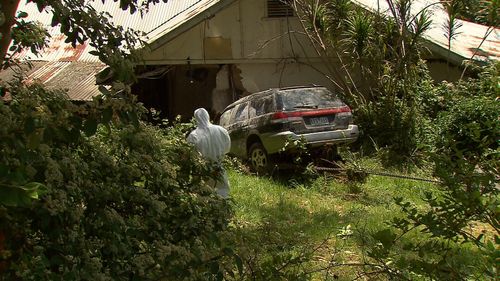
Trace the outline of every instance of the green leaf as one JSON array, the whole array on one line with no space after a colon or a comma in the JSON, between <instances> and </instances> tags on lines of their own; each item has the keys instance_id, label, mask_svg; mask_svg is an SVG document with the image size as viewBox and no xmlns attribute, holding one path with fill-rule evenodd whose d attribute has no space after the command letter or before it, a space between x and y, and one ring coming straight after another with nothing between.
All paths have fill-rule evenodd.
<instances>
[{"instance_id":1,"label":"green leaf","mask_svg":"<svg viewBox=\"0 0 500 281\"><path fill-rule=\"evenodd\" d=\"M60 23L59 18L55 15L54 15L51 22L51 26L53 27L59 24Z\"/></svg>"},{"instance_id":2,"label":"green leaf","mask_svg":"<svg viewBox=\"0 0 500 281\"><path fill-rule=\"evenodd\" d=\"M101 85L98 87L98 89L101 93L105 95L109 95L111 93L105 86Z\"/></svg>"},{"instance_id":3,"label":"green leaf","mask_svg":"<svg viewBox=\"0 0 500 281\"><path fill-rule=\"evenodd\" d=\"M43 131L37 131L29 135L27 144L27 148L32 149L36 149L40 145L41 141L43 138Z\"/></svg>"},{"instance_id":4,"label":"green leaf","mask_svg":"<svg viewBox=\"0 0 500 281\"><path fill-rule=\"evenodd\" d=\"M30 117L29 116L25 122L24 127L24 132L27 134L31 134L35 129L35 122L34 118Z\"/></svg>"},{"instance_id":5,"label":"green leaf","mask_svg":"<svg viewBox=\"0 0 500 281\"><path fill-rule=\"evenodd\" d=\"M110 107L106 107L102 112L102 117L101 119L104 124L106 124L110 122L112 118L113 113L113 109Z\"/></svg>"},{"instance_id":6,"label":"green leaf","mask_svg":"<svg viewBox=\"0 0 500 281\"><path fill-rule=\"evenodd\" d=\"M132 123L135 127L139 127L139 123L138 116L136 112L132 111L133 112L128 112L129 120L131 120Z\"/></svg>"},{"instance_id":7,"label":"green leaf","mask_svg":"<svg viewBox=\"0 0 500 281\"><path fill-rule=\"evenodd\" d=\"M0 204L7 206L11 206L13 207L20 206L24 206L28 205L31 201L31 197L28 194L23 188L15 186L9 186L0 184Z\"/></svg>"},{"instance_id":8,"label":"green leaf","mask_svg":"<svg viewBox=\"0 0 500 281\"><path fill-rule=\"evenodd\" d=\"M90 118L86 120L85 121L83 127L84 132L86 136L91 136L95 134L97 130L97 122L95 119L91 118Z\"/></svg>"},{"instance_id":9,"label":"green leaf","mask_svg":"<svg viewBox=\"0 0 500 281\"><path fill-rule=\"evenodd\" d=\"M18 13L17 17L20 18L24 18L28 17L28 13L24 12L25 11L22 11L18 12Z\"/></svg>"},{"instance_id":10,"label":"green leaf","mask_svg":"<svg viewBox=\"0 0 500 281\"><path fill-rule=\"evenodd\" d=\"M111 67L108 67L106 68L99 73L98 72L98 76L97 74L98 79L103 80L107 79L111 72Z\"/></svg>"},{"instance_id":11,"label":"green leaf","mask_svg":"<svg viewBox=\"0 0 500 281\"><path fill-rule=\"evenodd\" d=\"M6 178L11 183L22 184L26 182L26 175L24 171L20 168L17 168L16 170L10 173L9 172Z\"/></svg>"},{"instance_id":12,"label":"green leaf","mask_svg":"<svg viewBox=\"0 0 500 281\"><path fill-rule=\"evenodd\" d=\"M46 190L46 186L41 183L37 182L31 182L23 186L22 188L30 198L34 199L38 199L39 195L43 194Z\"/></svg>"},{"instance_id":13,"label":"green leaf","mask_svg":"<svg viewBox=\"0 0 500 281\"><path fill-rule=\"evenodd\" d=\"M391 231L391 229L384 229L382 230L377 232L373 234L372 233L372 237L381 243L385 249L389 249L394 243L395 237L396 239L396 234Z\"/></svg>"}]
</instances>

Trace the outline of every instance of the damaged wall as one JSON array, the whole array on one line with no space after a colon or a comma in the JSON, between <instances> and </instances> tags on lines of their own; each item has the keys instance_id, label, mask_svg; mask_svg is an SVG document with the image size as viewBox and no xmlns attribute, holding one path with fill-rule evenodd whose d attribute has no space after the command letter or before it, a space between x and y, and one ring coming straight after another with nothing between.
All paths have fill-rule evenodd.
<instances>
[{"instance_id":1,"label":"damaged wall","mask_svg":"<svg viewBox=\"0 0 500 281\"><path fill-rule=\"evenodd\" d=\"M251 93L268 89L269 88L308 85L320 85L325 86L333 90L333 85L324 75L312 69L308 66L295 63L288 63L282 64L269 63L265 64L237 64L235 66L240 72L242 86L244 90ZM322 70L322 64L318 64L314 65L320 70Z\"/></svg>"},{"instance_id":2,"label":"damaged wall","mask_svg":"<svg viewBox=\"0 0 500 281\"><path fill-rule=\"evenodd\" d=\"M238 98L267 88L315 84L325 86L333 90L333 85L316 69L323 70L323 65L309 42L308 38L301 34L302 28L297 17L281 18L267 18L267 0L239 0L183 33L161 47L145 55L146 63L152 65L177 65L176 70L169 74L172 92L169 102L169 119L178 114L191 117L196 107L206 107L214 119L229 104ZM186 75L188 61L191 68L208 68L207 80L190 82Z\"/></svg>"}]
</instances>

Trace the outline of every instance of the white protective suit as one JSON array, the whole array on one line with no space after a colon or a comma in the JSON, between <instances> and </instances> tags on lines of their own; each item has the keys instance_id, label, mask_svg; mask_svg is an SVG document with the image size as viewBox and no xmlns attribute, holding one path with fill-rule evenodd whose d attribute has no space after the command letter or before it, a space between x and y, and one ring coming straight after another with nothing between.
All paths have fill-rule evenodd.
<instances>
[{"instance_id":1,"label":"white protective suit","mask_svg":"<svg viewBox=\"0 0 500 281\"><path fill-rule=\"evenodd\" d=\"M226 173L221 164L224 155L229 152L231 144L230 137L226 129L218 125L211 124L209 118L208 112L203 108L199 108L194 111L194 116L198 127L190 133L187 138L187 141L195 145L197 149L203 157L216 163L221 167L221 178L214 184L217 192L222 198L229 198L229 184Z\"/></svg>"}]
</instances>

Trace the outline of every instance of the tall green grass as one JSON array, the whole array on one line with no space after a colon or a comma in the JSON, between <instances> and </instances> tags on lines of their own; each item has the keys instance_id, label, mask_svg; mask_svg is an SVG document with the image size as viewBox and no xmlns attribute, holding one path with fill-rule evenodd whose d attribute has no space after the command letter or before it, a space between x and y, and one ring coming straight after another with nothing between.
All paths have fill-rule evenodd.
<instances>
[{"instance_id":1,"label":"tall green grass","mask_svg":"<svg viewBox=\"0 0 500 281\"><path fill-rule=\"evenodd\" d=\"M323 239L325 234L332 233L349 224L375 228L399 213L399 209L394 203L393 197L401 197L414 202L420 202L421 195L427 190L435 190L435 186L429 183L378 176L369 176L367 182L361 185L358 192L353 192L349 183L342 182L330 176L320 176L310 184L298 184L294 182L279 181L268 178L228 171L231 185L231 192L234 203L235 219L238 223L249 226L253 226L265 223L271 223L277 226L282 226L284 234L294 236L298 233L303 233L312 238Z\"/></svg>"},{"instance_id":2,"label":"tall green grass","mask_svg":"<svg viewBox=\"0 0 500 281\"><path fill-rule=\"evenodd\" d=\"M383 228L386 222L396 216L402 215L399 208L394 202L394 197L401 197L420 205L423 192L437 189L433 184L409 180L376 176L369 176L366 182L353 188L353 184L330 175L321 175L312 180L302 182L292 177L288 180L260 177L230 170L228 173L231 186L231 194L235 213L234 220L237 247L239 252L253 263L254 269L264 271L260 279L275 280L302 280L299 273L317 271L313 274L307 274L308 278L326 280L338 278L351 281L356 275L356 267L342 267L333 272L326 273L320 270L320 266L325 266L333 260L344 263L357 263L361 261L363 249L359 246L361 242L355 238L345 239L355 232L360 233L367 230L377 230ZM288 276L272 275L273 270L266 271L266 268L277 267L287 258L297 262Z\"/></svg>"}]
</instances>

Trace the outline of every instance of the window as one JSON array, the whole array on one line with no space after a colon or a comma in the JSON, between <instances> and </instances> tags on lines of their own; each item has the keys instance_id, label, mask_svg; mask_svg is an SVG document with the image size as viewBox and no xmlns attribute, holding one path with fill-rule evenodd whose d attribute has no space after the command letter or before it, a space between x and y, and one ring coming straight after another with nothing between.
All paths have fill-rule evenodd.
<instances>
[{"instance_id":1,"label":"window","mask_svg":"<svg viewBox=\"0 0 500 281\"><path fill-rule=\"evenodd\" d=\"M335 107L342 106L343 103L334 94L329 91L325 89L303 89L287 90L279 93L278 96L284 110L293 110L299 108L320 108Z\"/></svg>"},{"instance_id":2,"label":"window","mask_svg":"<svg viewBox=\"0 0 500 281\"><path fill-rule=\"evenodd\" d=\"M259 116L273 111L273 96L265 96L267 97L260 98L253 101L252 102L252 107L255 108L255 112L256 116Z\"/></svg>"},{"instance_id":3,"label":"window","mask_svg":"<svg viewBox=\"0 0 500 281\"><path fill-rule=\"evenodd\" d=\"M224 127L228 126L230 122L230 118L232 110L228 110L222 114L220 118L219 124Z\"/></svg>"},{"instance_id":4,"label":"window","mask_svg":"<svg viewBox=\"0 0 500 281\"><path fill-rule=\"evenodd\" d=\"M271 18L274 18L289 17L293 16L293 10L290 6L289 4L289 0L267 0L267 16Z\"/></svg>"},{"instance_id":5,"label":"window","mask_svg":"<svg viewBox=\"0 0 500 281\"><path fill-rule=\"evenodd\" d=\"M237 106L235 116L235 122L239 122L244 121L247 119L248 111L248 103L244 103Z\"/></svg>"}]
</instances>

